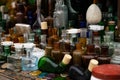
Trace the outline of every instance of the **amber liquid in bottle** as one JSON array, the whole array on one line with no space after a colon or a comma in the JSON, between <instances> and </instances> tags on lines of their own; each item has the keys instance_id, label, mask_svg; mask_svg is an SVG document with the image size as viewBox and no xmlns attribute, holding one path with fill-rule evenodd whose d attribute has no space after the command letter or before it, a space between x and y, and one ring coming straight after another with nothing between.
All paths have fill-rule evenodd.
<instances>
[{"instance_id":1,"label":"amber liquid in bottle","mask_svg":"<svg viewBox=\"0 0 120 80\"><path fill-rule=\"evenodd\" d=\"M77 43L76 45L76 49L74 50L72 55L73 57L73 65L76 65L81 66L82 64L82 56L83 54L81 44Z\"/></svg>"},{"instance_id":2,"label":"amber liquid in bottle","mask_svg":"<svg viewBox=\"0 0 120 80\"><path fill-rule=\"evenodd\" d=\"M53 49L51 53L51 55L55 61L57 63L58 63L62 60L63 56L61 53L60 48L60 43L58 42L54 42Z\"/></svg>"}]
</instances>

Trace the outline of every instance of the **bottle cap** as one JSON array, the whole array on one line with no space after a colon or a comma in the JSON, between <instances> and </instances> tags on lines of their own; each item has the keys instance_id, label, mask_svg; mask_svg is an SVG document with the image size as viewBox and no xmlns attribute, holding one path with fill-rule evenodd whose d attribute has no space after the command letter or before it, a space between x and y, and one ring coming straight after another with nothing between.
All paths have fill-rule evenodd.
<instances>
[{"instance_id":1,"label":"bottle cap","mask_svg":"<svg viewBox=\"0 0 120 80\"><path fill-rule=\"evenodd\" d=\"M69 63L72 58L72 56L68 54L65 54L63 59L62 62L62 63L66 65L69 64Z\"/></svg>"},{"instance_id":2,"label":"bottle cap","mask_svg":"<svg viewBox=\"0 0 120 80\"><path fill-rule=\"evenodd\" d=\"M44 30L48 29L47 22L41 22L41 29Z\"/></svg>"},{"instance_id":3,"label":"bottle cap","mask_svg":"<svg viewBox=\"0 0 120 80\"><path fill-rule=\"evenodd\" d=\"M94 59L91 59L89 63L88 70L92 72L92 69L98 65L98 61Z\"/></svg>"},{"instance_id":4,"label":"bottle cap","mask_svg":"<svg viewBox=\"0 0 120 80\"><path fill-rule=\"evenodd\" d=\"M93 68L92 73L93 76L100 79L101 80L119 80L120 78L120 65L114 64L102 64L104 65L95 66L97 67Z\"/></svg>"}]
</instances>

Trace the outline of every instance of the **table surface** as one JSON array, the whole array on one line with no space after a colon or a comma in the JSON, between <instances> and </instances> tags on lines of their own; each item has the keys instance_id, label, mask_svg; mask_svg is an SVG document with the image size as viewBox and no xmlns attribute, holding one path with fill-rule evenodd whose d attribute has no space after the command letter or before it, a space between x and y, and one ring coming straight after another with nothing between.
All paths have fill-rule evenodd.
<instances>
[{"instance_id":1,"label":"table surface","mask_svg":"<svg viewBox=\"0 0 120 80\"><path fill-rule=\"evenodd\" d=\"M4 69L0 67L0 80L43 80L37 76L34 76L30 75L31 71L22 71L16 72L8 69ZM67 77L66 80L72 80L68 78L70 77ZM60 74L56 74L54 75L60 76ZM47 79L42 79L45 80ZM57 80L58 80L58 79L57 78ZM60 78L60 80L61 80L61 79Z\"/></svg>"}]
</instances>

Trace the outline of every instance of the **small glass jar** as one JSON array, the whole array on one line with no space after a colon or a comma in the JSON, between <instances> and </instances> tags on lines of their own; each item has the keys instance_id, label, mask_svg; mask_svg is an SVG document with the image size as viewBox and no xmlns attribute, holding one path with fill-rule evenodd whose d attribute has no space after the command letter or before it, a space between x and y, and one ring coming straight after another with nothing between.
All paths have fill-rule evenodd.
<instances>
[{"instance_id":1,"label":"small glass jar","mask_svg":"<svg viewBox=\"0 0 120 80\"><path fill-rule=\"evenodd\" d=\"M25 57L23 55L22 60L22 70L25 71L33 71L38 69L38 64L37 66L38 60L38 58L36 56L32 55L32 52L35 45L31 43L25 43L24 46L25 50L26 48L26 53L27 53Z\"/></svg>"}]
</instances>

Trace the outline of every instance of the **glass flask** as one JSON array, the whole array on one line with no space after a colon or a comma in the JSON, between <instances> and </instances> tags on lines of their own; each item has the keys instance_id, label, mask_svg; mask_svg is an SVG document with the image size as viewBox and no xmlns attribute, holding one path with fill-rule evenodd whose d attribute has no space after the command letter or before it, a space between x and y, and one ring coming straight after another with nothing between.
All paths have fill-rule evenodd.
<instances>
[{"instance_id":1,"label":"glass flask","mask_svg":"<svg viewBox=\"0 0 120 80\"><path fill-rule=\"evenodd\" d=\"M25 71L33 71L38 69L37 65L38 61L38 58L35 56L34 56L31 54L35 45L32 43L26 43L25 42L24 47L26 51L26 56L24 57L22 57L22 70Z\"/></svg>"}]
</instances>

